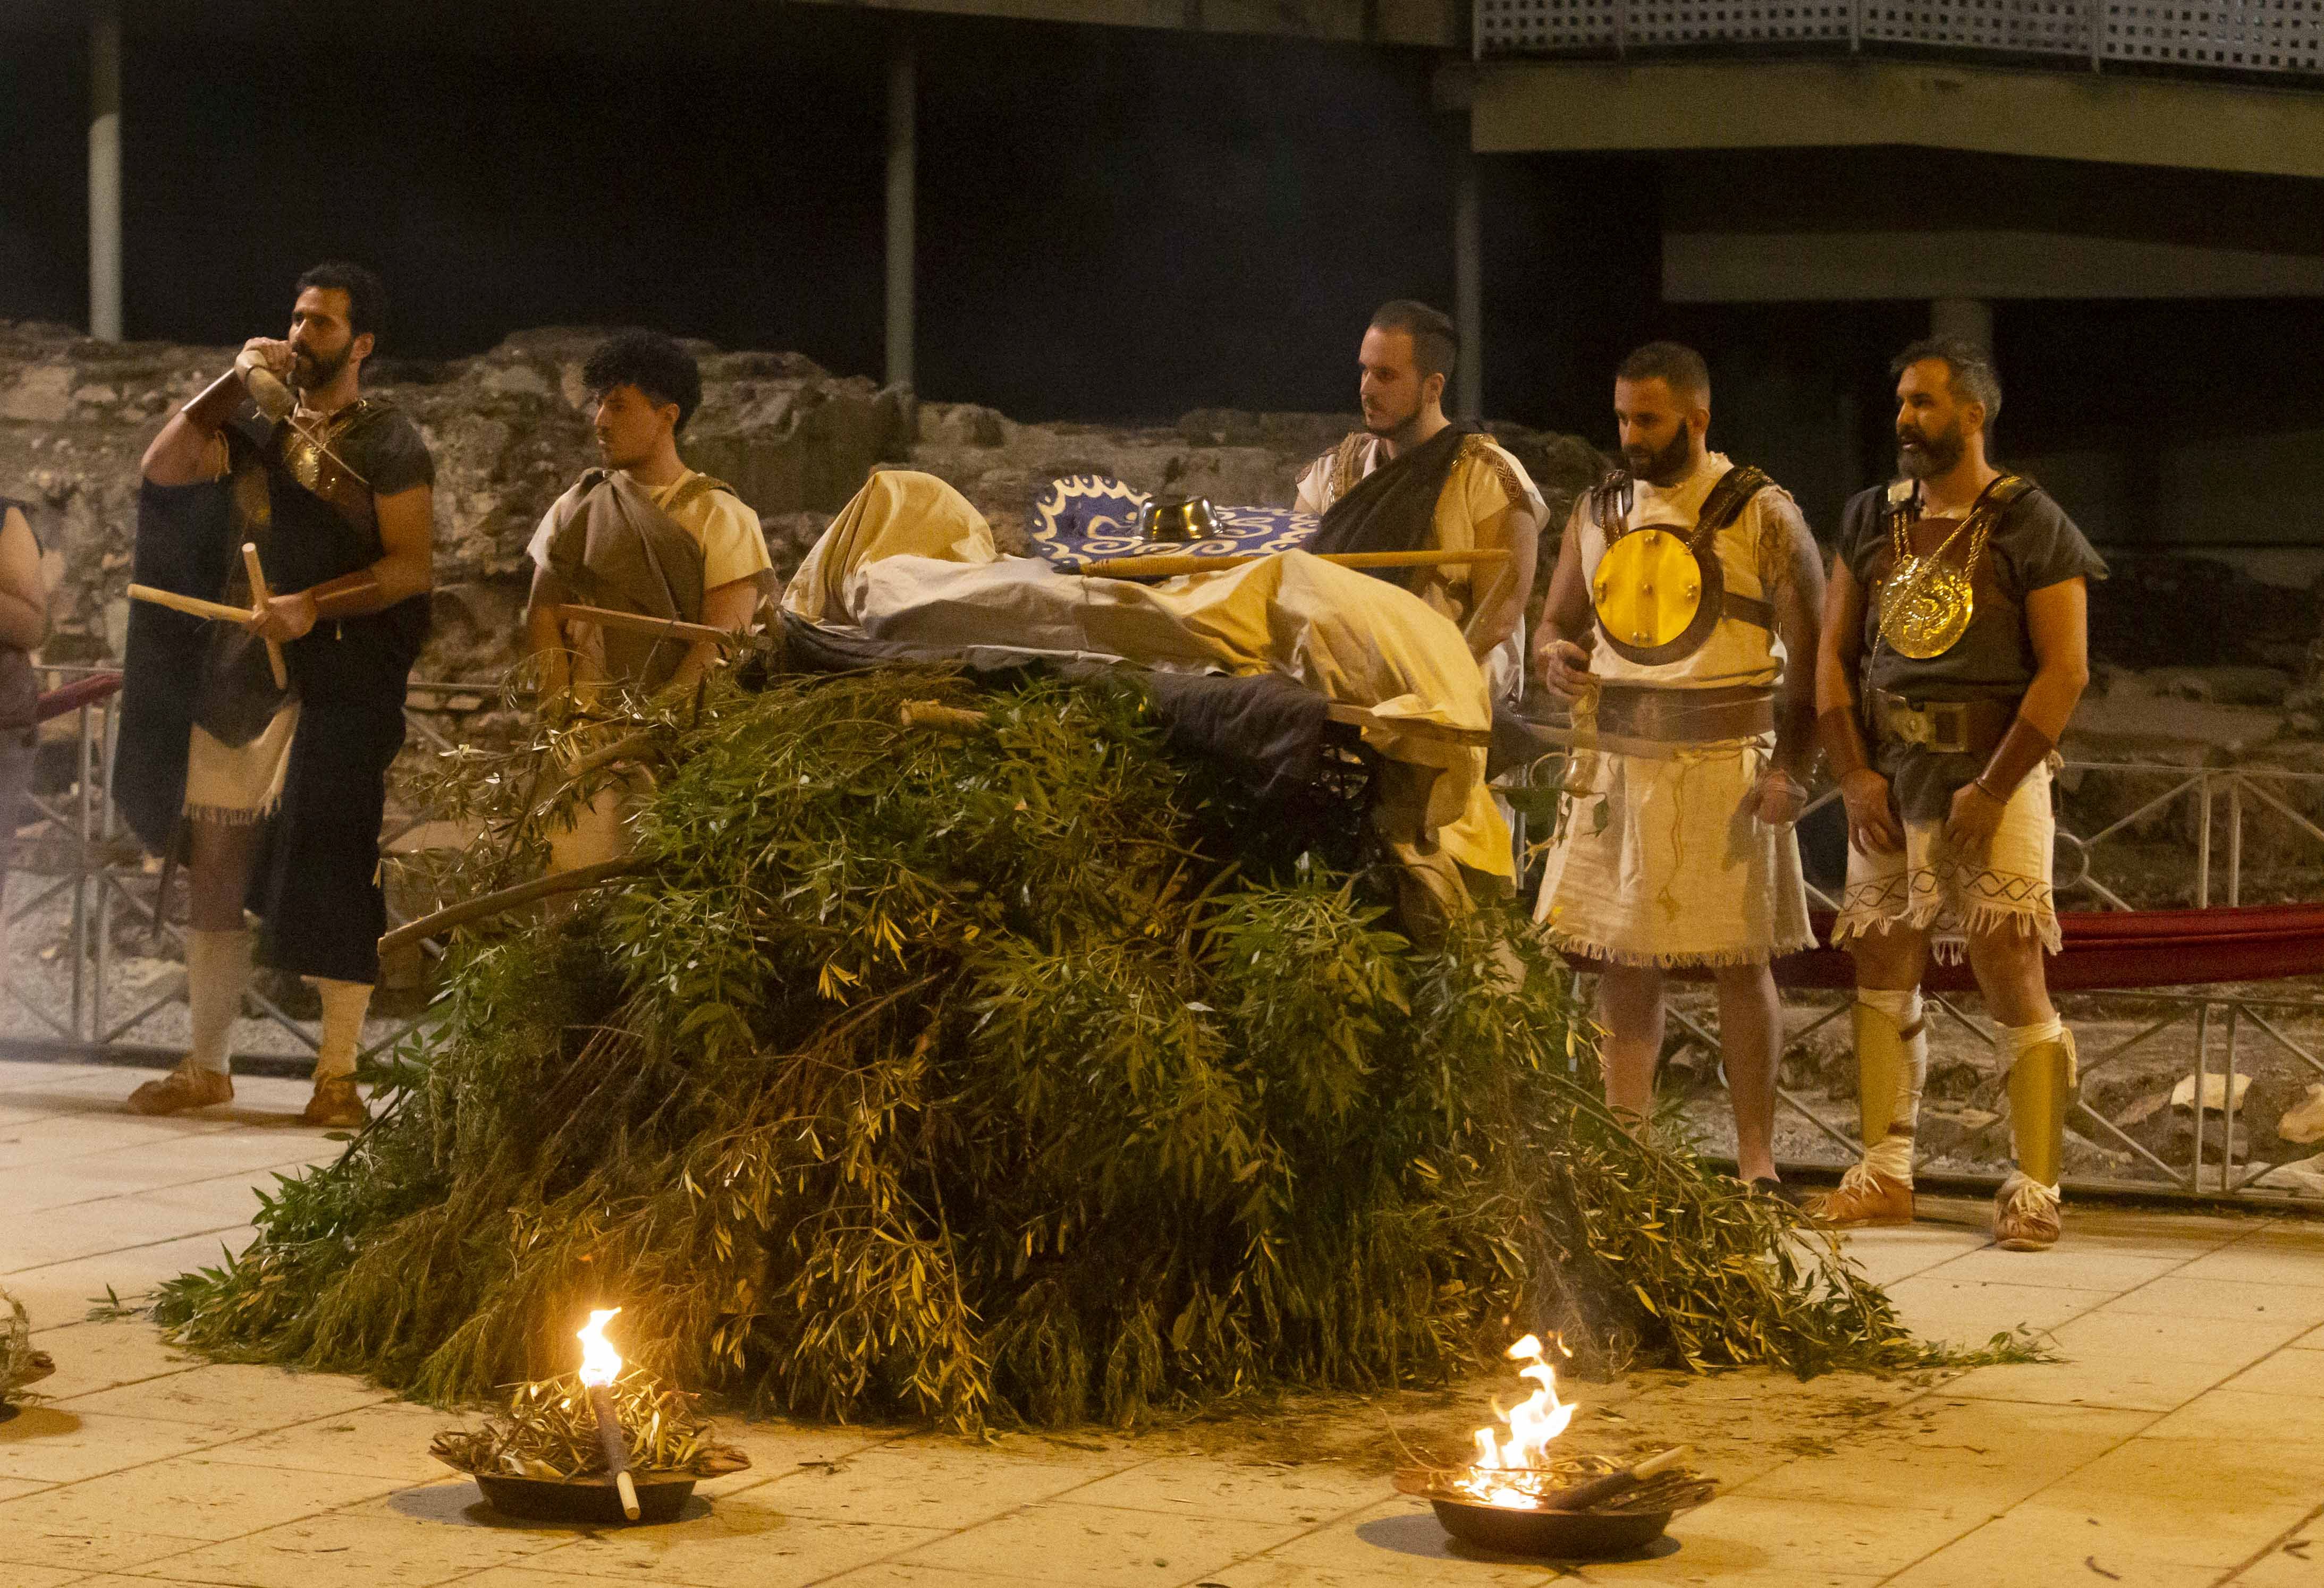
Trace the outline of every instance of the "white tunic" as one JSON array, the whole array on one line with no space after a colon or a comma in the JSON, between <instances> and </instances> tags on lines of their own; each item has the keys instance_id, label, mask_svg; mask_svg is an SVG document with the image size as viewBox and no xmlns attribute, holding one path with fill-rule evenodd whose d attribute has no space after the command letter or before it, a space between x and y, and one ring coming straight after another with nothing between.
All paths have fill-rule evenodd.
<instances>
[{"instance_id":1,"label":"white tunic","mask_svg":"<svg viewBox=\"0 0 2324 1588\"><path fill-rule=\"evenodd\" d=\"M1567 790L1535 915L1562 947L1615 963L1673 967L1755 962L1813 945L1796 842L1792 829L1766 826L1744 806L1774 753L1773 735L1675 745L1667 757L1577 751L1567 767ZM1769 629L1722 617L1695 653L1674 662L1648 665L1620 656L1598 637L1590 668L1605 684L1677 690L1775 684L1786 661L1781 641ZM1764 489L1712 543L1727 588L1732 594L1766 600L1759 550L1788 544L1764 523L1777 492ZM1692 533L1706 497L1732 464L1712 453L1688 480L1666 489L1638 482L1627 525ZM1585 495L1570 520L1587 583L1605 553L1605 536ZM1594 702L1585 702L1575 712L1575 729L1586 732L1594 720Z\"/></svg>"}]
</instances>

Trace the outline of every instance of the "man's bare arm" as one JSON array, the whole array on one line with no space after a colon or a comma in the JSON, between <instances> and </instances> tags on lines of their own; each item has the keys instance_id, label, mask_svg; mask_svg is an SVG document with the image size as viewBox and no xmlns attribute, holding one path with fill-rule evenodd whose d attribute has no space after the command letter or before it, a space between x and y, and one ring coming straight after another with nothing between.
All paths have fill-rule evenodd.
<instances>
[{"instance_id":1,"label":"man's bare arm","mask_svg":"<svg viewBox=\"0 0 2324 1588\"><path fill-rule=\"evenodd\" d=\"M1541 629L1534 642L1535 667L1553 694L1571 702L1589 684L1587 640L1591 638L1592 607L1580 562L1580 517L1586 497L1576 507L1562 536L1548 592L1545 595Z\"/></svg>"},{"instance_id":2,"label":"man's bare arm","mask_svg":"<svg viewBox=\"0 0 2324 1588\"><path fill-rule=\"evenodd\" d=\"M1827 584L1814 679L1819 735L1847 809L1851 845L1863 853L1886 853L1900 850L1904 841L1901 824L1890 803L1887 779L1868 765L1869 757L1855 702L1866 593L1844 559L1835 559Z\"/></svg>"},{"instance_id":3,"label":"man's bare arm","mask_svg":"<svg viewBox=\"0 0 2324 1588\"><path fill-rule=\"evenodd\" d=\"M1945 829L1946 840L1972 854L1982 850L1997 831L2006 806L2024 779L2052 755L2089 681L2086 581L2079 577L2028 592L2024 612L2036 662L2035 675L2021 700L2015 718L1976 779L1955 792Z\"/></svg>"},{"instance_id":4,"label":"man's bare arm","mask_svg":"<svg viewBox=\"0 0 2324 1588\"><path fill-rule=\"evenodd\" d=\"M1855 688L1858 672L1858 642L1865 610L1865 592L1844 559L1835 559L1824 588L1823 610L1813 673L1816 707L1820 716L1835 711L1855 714Z\"/></svg>"},{"instance_id":5,"label":"man's bare arm","mask_svg":"<svg viewBox=\"0 0 2324 1588\"><path fill-rule=\"evenodd\" d=\"M260 336L247 341L234 367L169 418L145 453L141 465L144 479L156 485L180 486L215 479L226 471L226 459L222 433L224 426L248 396L243 375L248 367L263 367L281 379L289 377L294 358L288 342Z\"/></svg>"},{"instance_id":6,"label":"man's bare arm","mask_svg":"<svg viewBox=\"0 0 2324 1588\"><path fill-rule=\"evenodd\" d=\"M525 656L532 670L533 685L543 699L564 695L571 688L571 664L562 622L554 609L571 601L571 594L562 580L547 567L536 565L524 617Z\"/></svg>"},{"instance_id":7,"label":"man's bare arm","mask_svg":"<svg viewBox=\"0 0 2324 1588\"><path fill-rule=\"evenodd\" d=\"M247 624L252 633L286 642L302 638L321 619L368 615L432 589L433 519L431 486L421 484L391 495L374 497L377 525L385 555L367 568L303 592L274 596Z\"/></svg>"},{"instance_id":8,"label":"man's bare arm","mask_svg":"<svg viewBox=\"0 0 2324 1588\"><path fill-rule=\"evenodd\" d=\"M705 625L736 634L746 629L756 610L761 596L761 582L756 574L714 587L704 594L701 620ZM664 689L675 693L690 690L723 659L726 648L711 640L694 643Z\"/></svg>"},{"instance_id":9,"label":"man's bare arm","mask_svg":"<svg viewBox=\"0 0 2324 1588\"><path fill-rule=\"evenodd\" d=\"M1529 508L1522 502L1509 505L1476 526L1476 543L1480 547L1506 546L1512 555L1499 565L1478 565L1471 574L1471 590L1482 590L1468 627L1468 643L1474 656L1482 658L1517 631L1533 581L1539 528Z\"/></svg>"},{"instance_id":10,"label":"man's bare arm","mask_svg":"<svg viewBox=\"0 0 2324 1588\"><path fill-rule=\"evenodd\" d=\"M2054 743L2060 739L2089 681L2087 623L2087 582L2080 577L2030 592L2024 608L2036 663L2036 674L2021 702L2018 716Z\"/></svg>"},{"instance_id":11,"label":"man's bare arm","mask_svg":"<svg viewBox=\"0 0 2324 1588\"><path fill-rule=\"evenodd\" d=\"M1816 759L1817 676L1822 610L1825 596L1821 555L1802 512L1789 497L1771 491L1761 499L1758 564L1766 597L1774 610L1776 633L1784 647L1786 662L1778 693L1777 739L1774 764L1804 788Z\"/></svg>"}]
</instances>

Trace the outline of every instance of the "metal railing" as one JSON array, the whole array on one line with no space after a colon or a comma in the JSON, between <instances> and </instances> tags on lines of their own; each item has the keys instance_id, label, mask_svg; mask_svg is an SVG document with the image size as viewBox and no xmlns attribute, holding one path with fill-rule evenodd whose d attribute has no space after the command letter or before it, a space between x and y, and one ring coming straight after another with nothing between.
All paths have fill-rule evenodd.
<instances>
[{"instance_id":1,"label":"metal railing","mask_svg":"<svg viewBox=\"0 0 2324 1588\"><path fill-rule=\"evenodd\" d=\"M1704 0L1475 0L1473 41L1478 59L1563 55L1626 57L1634 52L1842 50L1865 54L1893 46L1989 56L2032 65L2072 60L2078 68L2098 71L2110 64L2187 69L2207 73L2255 74L2276 79L2324 73L2324 8L2314 0L2215 0L2209 4L2167 4L2155 0L1766 0L1738 5Z\"/></svg>"},{"instance_id":2,"label":"metal railing","mask_svg":"<svg viewBox=\"0 0 2324 1588\"><path fill-rule=\"evenodd\" d=\"M2299 1018L2324 1021L2324 995L2255 990L2252 983L2195 987L2060 994L2056 1000L2071 1025L2101 1008L2136 1013L2136 1031L2079 1059L2084 1089L2070 1112L2069 1125L2089 1138L2102 1138L2147 1172L2126 1177L2068 1177L2069 1189L2104 1191L2163 1189L2273 1206L2324 1202L2324 1189L2254 1187L2277 1162L2258 1170L2235 1149L2239 1078L2248 1074L2244 1040L2248 1033L2318 1079L2324 1079L2324 1056L2285 1028ZM2304 864L2288 868L2303 892L2324 888L2324 824L2301 808L2304 794L2324 813L2324 775L2250 766L2203 767L2128 762L2069 762L2064 768L2055 888L2061 904L2107 910L2242 904L2250 877L2251 816L2257 812L2291 840ZM2083 1100L2090 1079L2169 1033L2191 1030L2191 1160L2182 1167L2167 1161ZM1854 1161L1860 1144L1789 1088L1778 1088L1779 1104L1840 1149L1836 1158L1789 1167L1830 1168ZM2183 869L2139 879L2105 874L2105 862L2144 840L2166 855L2175 849L2188 857ZM1951 996L1931 995L1931 1006L1998 1059L2004 1045L1997 1026L1972 1014ZM1680 1051L1692 1046L1718 1060L1717 1022L1672 1009ZM1787 1060L1849 1008L1843 997L1786 1029L1784 1054ZM2093 796L2110 785L2130 789L2081 834L2071 831L2072 807L2103 803ZM2006 1112L1977 1126L1946 1152L1950 1156L2006 1131ZM1807 807L1810 814L1838 800L1837 790L1826 789ZM1813 902L1835 909L1838 902L1811 885ZM2214 1117L2219 1121L2218 1153L2209 1150ZM2207 1106L2217 1077L2220 1106Z\"/></svg>"},{"instance_id":3,"label":"metal railing","mask_svg":"<svg viewBox=\"0 0 2324 1588\"><path fill-rule=\"evenodd\" d=\"M2290 840L2300 865L2285 867L2297 892L2324 892L2324 775L2256 767L2192 767L2147 763L2070 762L2063 773L2057 891L2061 903L2110 909L2241 904L2253 883L2282 895L2285 880L2253 867L2255 820ZM70 957L61 999L46 1001L7 974L4 996L30 1011L60 1054L123 1062L164 1056L134 1042L139 1029L184 996L181 974L161 992L121 988L112 935L121 913L143 928L155 928L154 878L138 844L121 831L109 794L118 727L114 700L80 707L72 740L76 776L66 789L33 798L34 822L10 876L0 969L20 966L28 949L14 928L64 905L69 918L60 951ZM2324 1023L2324 996L2243 986L2062 995L2070 1014L2093 1003L2137 1011L2137 1030L2080 1060L2085 1082L2169 1033L2192 1029L2193 1161L2174 1166L2083 1102L2070 1121L2083 1134L2104 1139L2148 1173L2131 1180L2070 1180L2079 1189L2163 1189L2282 1204L2282 1195L2255 1190L2250 1159L2234 1151L2238 1077L2247 1073L2246 1038L2324 1079L2324 1057L2288 1027L2301 1018ZM454 748L426 707L460 693L492 697L493 685L414 684L406 719L416 740L438 750ZM1787 1088L1780 1099L1838 1150L1826 1166L1853 1161L1858 1143ZM1786 1057L1848 1011L1845 1000L1820 1009L1794 998L1789 1006L1802 1020L1785 1033ZM254 990L260 1014L310 1056L320 1032ZM1998 1057L1997 1029L1941 995L1933 1007ZM1680 1042L1718 1055L1715 1023L1673 1009ZM2220 1152L2211 1153L2206 1099L2213 1076L2221 1079ZM422 815L392 810L383 841L389 847L422 823ZM366 1044L367 1057L399 1042L418 1022L400 1021ZM254 1069L285 1068L281 1055L243 1054L238 1060ZM2006 1116L1987 1123L1966 1139L1971 1143L2006 1128ZM46 668L51 686L91 669ZM1808 807L1812 814L1838 797L1827 789ZM1818 904L1836 903L1812 886ZM158 930L182 937L166 920Z\"/></svg>"},{"instance_id":4,"label":"metal railing","mask_svg":"<svg viewBox=\"0 0 2324 1588\"><path fill-rule=\"evenodd\" d=\"M116 696L80 706L73 719L74 780L59 793L28 793L29 828L19 832L0 925L0 1007L28 1011L40 1033L29 1042L0 1033L0 1047L34 1048L61 1057L129 1063L174 1060L175 1051L137 1042L140 1030L186 996L182 971L159 991L123 987L114 934L122 918L172 941L182 958L184 929L157 915L156 875L137 840L123 829L110 794L119 730ZM303 1074L320 1042L319 1022L300 1021L254 985L244 995L262 1020L289 1035L299 1055L289 1062L279 1053L237 1052L236 1063L248 1069ZM68 917L63 942L53 945L69 962L61 999L47 994L51 978L28 973L23 926L52 918L60 904ZM430 719L425 703L463 694L493 697L498 685L412 683L405 713L408 732L419 742L439 751L456 748ZM361 1057L371 1059L404 1039L419 1020L374 1020ZM391 806L382 841L388 848L422 824L425 818ZM39 670L45 689L109 669L46 665ZM391 900L391 924L401 923Z\"/></svg>"}]
</instances>

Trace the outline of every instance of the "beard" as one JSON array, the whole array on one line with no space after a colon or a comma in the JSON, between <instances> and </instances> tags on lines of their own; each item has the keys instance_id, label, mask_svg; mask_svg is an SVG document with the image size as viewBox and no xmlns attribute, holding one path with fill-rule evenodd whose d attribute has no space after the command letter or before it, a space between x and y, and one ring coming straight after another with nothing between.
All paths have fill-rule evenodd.
<instances>
[{"instance_id":1,"label":"beard","mask_svg":"<svg viewBox=\"0 0 2324 1588\"><path fill-rule=\"evenodd\" d=\"M1624 456L1633 476L1656 485L1666 486L1677 483L1687 473L1692 461L1691 436L1682 427L1669 445L1655 452L1625 451Z\"/></svg>"},{"instance_id":2,"label":"beard","mask_svg":"<svg viewBox=\"0 0 2324 1588\"><path fill-rule=\"evenodd\" d=\"M1960 463L1965 452L1965 436L1958 420L1941 432L1898 431L1898 452L1900 471L1910 478L1923 480L1943 475Z\"/></svg>"},{"instance_id":3,"label":"beard","mask_svg":"<svg viewBox=\"0 0 2324 1588\"><path fill-rule=\"evenodd\" d=\"M1420 414L1420 407L1416 402L1409 410L1399 414L1384 412L1377 419L1370 409L1364 413L1364 425L1368 433L1378 437L1390 437L1411 426Z\"/></svg>"},{"instance_id":4,"label":"beard","mask_svg":"<svg viewBox=\"0 0 2324 1588\"><path fill-rule=\"evenodd\" d=\"M351 356L352 344L351 340L349 345L341 349L335 357L318 353L309 349L295 349L291 383L301 390L311 391L327 385L344 370Z\"/></svg>"}]
</instances>

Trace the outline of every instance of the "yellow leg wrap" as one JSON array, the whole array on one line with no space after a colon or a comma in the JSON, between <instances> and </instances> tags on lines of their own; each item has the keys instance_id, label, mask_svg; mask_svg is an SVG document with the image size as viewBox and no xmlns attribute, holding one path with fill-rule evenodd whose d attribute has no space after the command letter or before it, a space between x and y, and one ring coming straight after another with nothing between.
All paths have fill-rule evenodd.
<instances>
[{"instance_id":1,"label":"yellow leg wrap","mask_svg":"<svg viewBox=\"0 0 2324 1588\"><path fill-rule=\"evenodd\" d=\"M2048 1188L2059 1184L2062 1164L2062 1137L2066 1113L2073 1099L2076 1079L2075 1048L2070 1032L2061 1032L2058 1038L2027 1048L2015 1058L2007 1079L2012 1129L2018 1167L2023 1173Z\"/></svg>"},{"instance_id":2,"label":"yellow leg wrap","mask_svg":"<svg viewBox=\"0 0 2324 1588\"><path fill-rule=\"evenodd\" d=\"M1914 1020L1908 1030L1892 1014L1860 999L1850 1005L1859 1074L1859 1114L1861 1140L1868 1149L1877 1148L1893 1134L1909 1140L1916 1131L1922 1061L1914 1048L1923 1040L1924 1018Z\"/></svg>"}]
</instances>

